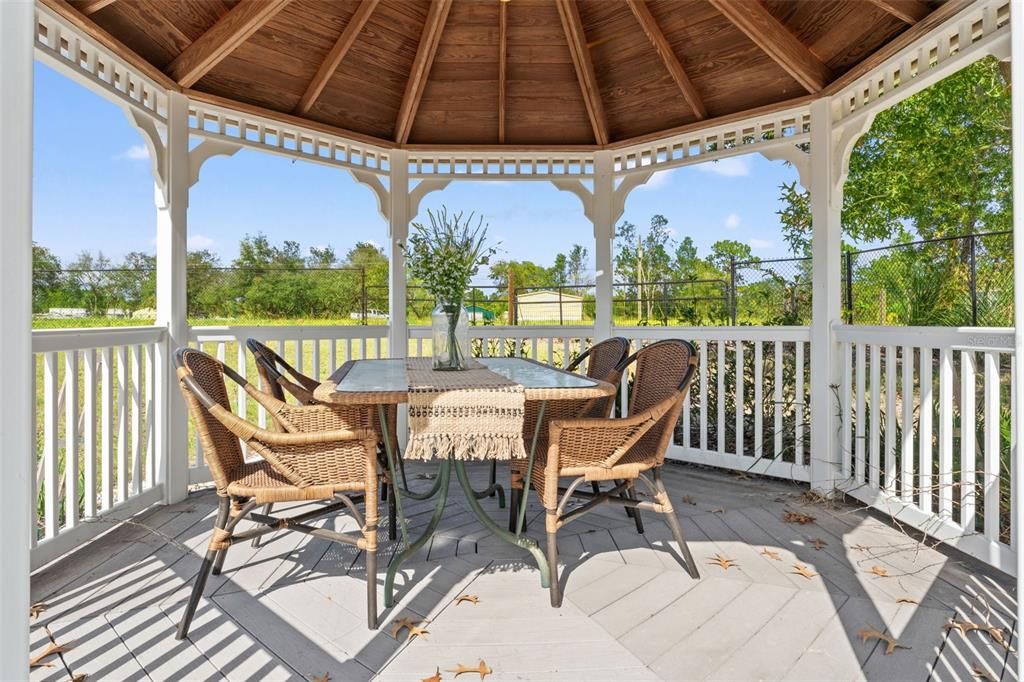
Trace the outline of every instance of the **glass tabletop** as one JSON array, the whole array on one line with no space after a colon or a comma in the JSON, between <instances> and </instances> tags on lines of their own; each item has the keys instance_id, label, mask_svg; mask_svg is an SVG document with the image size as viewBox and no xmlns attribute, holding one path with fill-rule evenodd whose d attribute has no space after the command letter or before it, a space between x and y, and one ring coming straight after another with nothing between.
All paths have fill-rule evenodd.
<instances>
[{"instance_id":1,"label":"glass tabletop","mask_svg":"<svg viewBox=\"0 0 1024 682\"><path fill-rule=\"evenodd\" d=\"M488 369L525 387L533 389L548 388L580 388L596 386L595 381L541 364L518 358L479 358L478 361ZM352 366L335 388L338 392L405 392L408 388L405 359L380 359L376 360L360 360L353 362Z\"/></svg>"}]
</instances>

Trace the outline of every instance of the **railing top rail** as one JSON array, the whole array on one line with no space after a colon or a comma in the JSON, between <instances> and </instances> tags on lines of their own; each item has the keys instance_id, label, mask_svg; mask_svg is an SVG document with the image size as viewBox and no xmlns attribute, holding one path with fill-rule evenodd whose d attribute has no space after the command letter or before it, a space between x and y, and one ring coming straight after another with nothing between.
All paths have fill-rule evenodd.
<instances>
[{"instance_id":1,"label":"railing top rail","mask_svg":"<svg viewBox=\"0 0 1024 682\"><path fill-rule=\"evenodd\" d=\"M32 348L34 353L66 351L105 347L144 344L160 342L165 338L167 328L160 326L131 326L123 327L79 328L34 330Z\"/></svg>"},{"instance_id":2,"label":"railing top rail","mask_svg":"<svg viewBox=\"0 0 1024 682\"><path fill-rule=\"evenodd\" d=\"M385 338L388 333L389 325L226 325L222 326L212 326L192 327L189 336L191 341L215 342L220 341L235 341L246 338L254 338L258 340L272 340L281 338L328 339L336 339Z\"/></svg>"},{"instance_id":3,"label":"railing top rail","mask_svg":"<svg viewBox=\"0 0 1024 682\"><path fill-rule=\"evenodd\" d=\"M494 325L477 325L469 327L469 334L474 337L498 337L541 338L553 336L593 336L594 329L592 325ZM432 328L428 325L409 326L410 337L417 338L429 336Z\"/></svg>"},{"instance_id":4,"label":"railing top rail","mask_svg":"<svg viewBox=\"0 0 1024 682\"><path fill-rule=\"evenodd\" d=\"M1012 352L1014 341L1014 329L1009 327L894 327L838 324L833 327L837 340L843 342L940 348L945 347Z\"/></svg>"},{"instance_id":5,"label":"railing top rail","mask_svg":"<svg viewBox=\"0 0 1024 682\"><path fill-rule=\"evenodd\" d=\"M793 341L811 341L810 327L802 326L722 326L706 327L618 326L613 328L613 334L620 335L633 339L647 339L680 338L695 340Z\"/></svg>"}]
</instances>

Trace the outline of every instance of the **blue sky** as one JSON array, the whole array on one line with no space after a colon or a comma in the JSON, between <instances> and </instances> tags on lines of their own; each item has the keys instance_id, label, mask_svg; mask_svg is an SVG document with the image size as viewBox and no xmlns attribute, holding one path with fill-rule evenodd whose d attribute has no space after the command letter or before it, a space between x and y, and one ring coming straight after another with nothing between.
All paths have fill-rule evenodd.
<instances>
[{"instance_id":1,"label":"blue sky","mask_svg":"<svg viewBox=\"0 0 1024 682\"><path fill-rule=\"evenodd\" d=\"M34 239L68 262L82 250L101 251L116 262L128 251L154 252L155 220L152 179L142 139L119 108L37 62L35 110ZM204 165L199 183L190 192L189 247L212 249L227 265L236 254L238 241L247 234L265 233L275 242L291 238L306 247L330 244L342 255L357 241L385 242L387 232L372 193L341 170L243 149L233 157L216 157ZM752 155L658 173L649 183L630 194L623 218L644 227L656 212L665 215L676 238L692 236L702 256L715 240L732 239L750 244L755 255L765 258L787 256L777 217L779 185L797 177L793 168ZM426 196L420 212L445 204L451 209L484 214L493 239L501 241L500 257L550 265L556 253L566 251L575 243L585 244L593 256L591 227L577 198L544 182L453 182L445 190Z\"/></svg>"}]
</instances>

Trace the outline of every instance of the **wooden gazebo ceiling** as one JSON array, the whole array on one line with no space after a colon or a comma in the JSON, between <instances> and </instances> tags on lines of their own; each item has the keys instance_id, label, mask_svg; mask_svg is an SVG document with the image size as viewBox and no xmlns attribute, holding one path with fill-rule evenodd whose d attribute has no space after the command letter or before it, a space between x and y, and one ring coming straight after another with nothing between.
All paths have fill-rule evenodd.
<instances>
[{"instance_id":1,"label":"wooden gazebo ceiling","mask_svg":"<svg viewBox=\"0 0 1024 682\"><path fill-rule=\"evenodd\" d=\"M939 7L937 0L73 0L70 5L184 88L401 145L606 145L817 93Z\"/></svg>"}]
</instances>

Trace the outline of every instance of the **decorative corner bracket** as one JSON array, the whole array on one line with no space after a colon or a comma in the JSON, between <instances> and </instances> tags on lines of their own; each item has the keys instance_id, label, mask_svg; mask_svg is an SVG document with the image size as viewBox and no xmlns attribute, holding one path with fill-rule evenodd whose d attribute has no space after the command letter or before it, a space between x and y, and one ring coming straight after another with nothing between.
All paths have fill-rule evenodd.
<instances>
[{"instance_id":1,"label":"decorative corner bracket","mask_svg":"<svg viewBox=\"0 0 1024 682\"><path fill-rule=\"evenodd\" d=\"M798 145L786 145L768 148L764 150L760 150L760 154L765 158L771 161L784 161L790 163L797 171L799 184L807 191L811 192L812 176L810 170L810 154Z\"/></svg>"}]
</instances>

